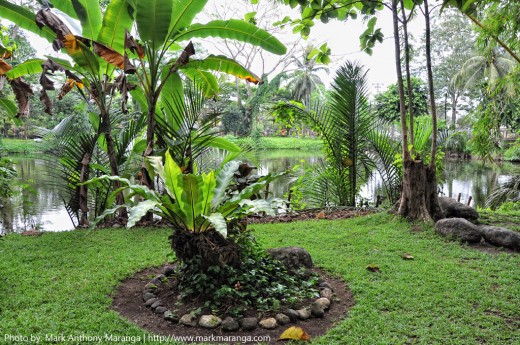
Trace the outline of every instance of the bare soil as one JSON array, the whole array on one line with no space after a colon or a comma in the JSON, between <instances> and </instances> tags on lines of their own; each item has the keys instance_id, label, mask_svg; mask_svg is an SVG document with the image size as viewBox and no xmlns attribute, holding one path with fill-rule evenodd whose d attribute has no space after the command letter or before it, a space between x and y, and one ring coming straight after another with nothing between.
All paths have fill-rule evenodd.
<instances>
[{"instance_id":1,"label":"bare soil","mask_svg":"<svg viewBox=\"0 0 520 345\"><path fill-rule=\"evenodd\" d=\"M113 309L132 322L149 332L164 336L173 335L177 337L181 336L200 336L204 337L219 336L233 336L242 337L269 336L271 341L265 343L274 344L283 331L292 326L302 327L312 339L325 333L348 315L348 310L355 304L353 294L342 280L328 275L322 270L316 268L312 269L333 288L335 295L330 307L323 318L313 318L304 321L300 321L284 326L279 326L273 330L267 330L259 328L253 331L222 332L219 328L212 330L196 327L194 328L172 323L163 319L162 315L155 314L152 310L146 307L142 299L145 284L163 271L163 267L144 269L122 282L113 297ZM175 289L175 283L171 278L169 284L157 290L157 296L169 310L175 310L178 293ZM201 306L203 302L194 300L185 303L177 308L180 316ZM302 301L301 306L310 305L312 300ZM260 315L253 310L249 315L256 316ZM257 342L239 342L243 343L253 344Z\"/></svg>"}]
</instances>

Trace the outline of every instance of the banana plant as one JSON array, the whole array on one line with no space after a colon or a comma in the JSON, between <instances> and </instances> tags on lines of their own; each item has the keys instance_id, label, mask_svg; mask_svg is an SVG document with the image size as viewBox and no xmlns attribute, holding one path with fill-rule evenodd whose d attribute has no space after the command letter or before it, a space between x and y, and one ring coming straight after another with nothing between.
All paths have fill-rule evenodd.
<instances>
[{"instance_id":1,"label":"banana plant","mask_svg":"<svg viewBox=\"0 0 520 345\"><path fill-rule=\"evenodd\" d=\"M163 117L170 118L164 123L172 123L171 131L177 131L181 128L173 123L175 119L182 115L182 101L172 109L165 105L165 100L176 98L183 93L183 85L181 75L192 80L204 91L207 97L216 96L219 91L217 82L212 72L223 72L256 83L262 82L257 76L233 60L221 55L210 55L201 60L190 58L196 53L191 39L214 37L237 40L259 46L272 53L281 55L286 52L285 46L269 33L243 20L215 20L204 24L194 23L194 19L206 6L207 0L158 0L153 2L145 1L137 1L135 10L136 14L136 33L139 39L134 39L129 32L126 33L123 51L120 47L110 46L115 50L122 52L138 67L136 71L140 87L130 92L134 97L142 100L141 105L148 112L147 131L147 147L144 156L153 155L157 114L163 112ZM153 188L153 181L143 165L143 183ZM181 44L189 41L183 51ZM159 134L158 143L163 142ZM214 141L207 144L215 144Z\"/></svg>"},{"instance_id":2,"label":"banana plant","mask_svg":"<svg viewBox=\"0 0 520 345\"><path fill-rule=\"evenodd\" d=\"M122 185L119 191L115 191L111 197L122 190L129 191L126 194L127 204L123 206L130 209L127 227L132 227L144 216L150 211L173 224L172 247L179 259L184 260L190 259L195 255L200 255L208 261L214 261L215 252L219 253L217 261L224 264L229 263L219 251L233 241L237 229L233 228L233 224L251 214L262 212L270 215L274 214L273 204L278 205L278 200L251 199L269 183L288 172L264 176L254 183L239 191L230 192L234 177L241 163L237 161L231 161L223 165L220 170L199 175L193 174L185 174L167 150L164 162L160 156L148 156L146 161L153 178L158 178L165 191L161 193L145 186L120 177L106 175L93 179L83 184L87 185L101 183L108 181L119 181ZM97 223L105 217L115 213L120 206L106 211L96 219ZM205 245L208 241L217 245L209 252ZM136 195L142 200L134 202Z\"/></svg>"},{"instance_id":3,"label":"banana plant","mask_svg":"<svg viewBox=\"0 0 520 345\"><path fill-rule=\"evenodd\" d=\"M75 88L82 94L88 104L92 101L97 107L97 117L97 136L108 157L111 175L119 175L117 156L117 144L112 135L112 126L110 116L116 89L123 93L123 108L127 98L126 91L132 87L126 80L124 73L119 73L116 78L114 64L121 69L132 67L126 65L123 58L105 45L122 45L124 41L124 28L132 25L134 21L132 14L133 1L116 1L102 14L99 2L89 1L67 1L53 0L35 14L30 10L4 0L0 0L0 16L14 22L22 28L33 32L48 40L56 51L61 51L67 54L73 61L51 57L47 60L33 59L25 62L5 73L15 91L22 116L29 111L28 102L21 102L33 92L29 86L22 88L23 84L17 88L22 90L17 93L13 85L22 76L28 74L41 73L40 81L42 88L40 98L43 102L47 112L51 113L52 103L46 91L55 89L54 83L49 76L57 71L64 72L67 78L58 95L60 99ZM84 144L92 150L83 152L77 164L80 176L84 177L81 182L88 180L89 165L95 146ZM56 13L56 8L72 18L79 20L81 27L81 36L75 35ZM88 192L83 185L78 190L80 209L88 213L86 202ZM124 203L122 196L117 196L117 203ZM88 223L87 217L82 215L83 225ZM126 217L125 210L121 210L120 216ZM114 187L119 188L117 180Z\"/></svg>"}]
</instances>

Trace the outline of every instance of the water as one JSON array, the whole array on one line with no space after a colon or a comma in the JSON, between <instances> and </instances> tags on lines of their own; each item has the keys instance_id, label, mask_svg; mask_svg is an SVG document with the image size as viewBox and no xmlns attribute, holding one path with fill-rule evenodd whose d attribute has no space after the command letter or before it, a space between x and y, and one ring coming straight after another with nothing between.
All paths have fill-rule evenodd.
<instances>
[{"instance_id":1,"label":"water","mask_svg":"<svg viewBox=\"0 0 520 345\"><path fill-rule=\"evenodd\" d=\"M51 175L52 169L46 161L49 157L24 157L9 157L16 163L15 168L18 174L18 181L12 203L0 209L0 233L13 232L20 232L25 230L38 229L49 231L60 231L73 229L73 225L65 209L57 185L61 182ZM471 206L483 206L487 195L501 182L507 179L511 174L520 174L520 165L505 164L501 166L483 166L478 162L445 161L446 180L439 188L443 194L455 198L461 193L461 202L466 202L471 195ZM250 158L250 162L259 168L257 173L264 174L283 171L302 164L306 165L317 164L322 156L320 152L293 150L272 150L257 153ZM362 188L361 196L370 200L373 195L384 195L381 178L376 177ZM289 185L294 176L287 176L270 186L270 191L281 197L288 192Z\"/></svg>"}]
</instances>

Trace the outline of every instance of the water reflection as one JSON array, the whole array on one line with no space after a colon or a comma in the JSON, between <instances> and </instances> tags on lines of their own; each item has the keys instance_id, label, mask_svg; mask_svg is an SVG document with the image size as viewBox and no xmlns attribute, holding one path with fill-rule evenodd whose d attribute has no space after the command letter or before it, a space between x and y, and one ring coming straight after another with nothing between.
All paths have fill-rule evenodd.
<instances>
[{"instance_id":1,"label":"water reflection","mask_svg":"<svg viewBox=\"0 0 520 345\"><path fill-rule=\"evenodd\" d=\"M17 173L17 179L14 189L14 194L11 199L11 203L7 203L0 211L0 233L17 232L34 229L42 229L48 231L58 231L70 229L73 227L72 223L64 207L59 192L58 184L61 182L51 175L52 167L44 158L25 157L9 157L14 163L14 167Z\"/></svg>"},{"instance_id":2,"label":"water reflection","mask_svg":"<svg viewBox=\"0 0 520 345\"><path fill-rule=\"evenodd\" d=\"M63 205L58 186L61 182L51 175L52 167L43 157L9 157L16 163L15 168L18 174L18 183L15 188L15 195L10 203L0 209L0 233L15 232L37 228L47 231L59 231L72 229L73 225ZM483 206L487 196L499 183L504 181L511 175L520 173L520 165L506 164L502 165L484 166L478 162L445 161L445 180L438 190L444 194L456 198L461 192L461 201L466 202L471 195L473 206ZM258 167L258 173L263 175L272 172L280 172L300 165L311 166L320 162L324 155L318 151L286 150L259 151L247 158L249 162ZM362 197L371 200L374 195L384 195L381 178L376 176L363 187L361 193ZM274 182L270 187L270 192L279 197L283 197L288 192L290 183L297 177L293 174Z\"/></svg>"}]
</instances>

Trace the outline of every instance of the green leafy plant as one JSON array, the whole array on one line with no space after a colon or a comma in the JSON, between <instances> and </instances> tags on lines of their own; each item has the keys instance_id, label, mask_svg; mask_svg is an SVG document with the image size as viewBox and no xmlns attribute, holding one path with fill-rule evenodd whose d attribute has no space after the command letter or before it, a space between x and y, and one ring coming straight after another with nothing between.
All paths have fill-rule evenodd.
<instances>
[{"instance_id":1,"label":"green leafy plant","mask_svg":"<svg viewBox=\"0 0 520 345\"><path fill-rule=\"evenodd\" d=\"M520 161L520 139L517 139L517 140L514 145L508 148L504 153L504 159L510 161Z\"/></svg>"},{"instance_id":2,"label":"green leafy plant","mask_svg":"<svg viewBox=\"0 0 520 345\"><path fill-rule=\"evenodd\" d=\"M206 300L205 307L223 314L237 317L243 315L249 308L253 308L260 312L279 310L283 307L292 307L304 298L317 297L316 284L316 276L307 277L302 272L295 275L287 272L283 265L267 256L264 250L260 248L250 231L244 231L241 236L240 244L243 249L243 258L239 266L218 266L204 267L201 257L197 256L184 262L178 270L179 287L182 292L181 297L186 298L193 298L202 297Z\"/></svg>"},{"instance_id":3,"label":"green leafy plant","mask_svg":"<svg viewBox=\"0 0 520 345\"><path fill-rule=\"evenodd\" d=\"M229 192L240 162L232 161L224 164L220 170L199 175L193 174L184 174L167 150L165 156L164 165L161 157L147 157L148 170L153 172L153 178L157 177L164 190L164 194L142 185L134 184L127 179L115 176L102 176L91 180L84 184L93 184L107 181L119 181L123 186L112 194L128 190L126 207L130 209L127 227L133 227L147 212L152 212L173 224L172 246L177 258L183 261L189 260L198 255L202 258L204 266L223 265L240 265L240 247L237 242L240 232L246 228L241 220L250 214L262 212L273 215L274 211L270 202L275 200L253 199L257 193L269 183L285 173L261 177L258 181L240 190ZM110 214L114 214L121 205L104 212L97 220L98 221ZM137 195L145 200L134 202L133 200Z\"/></svg>"}]
</instances>

